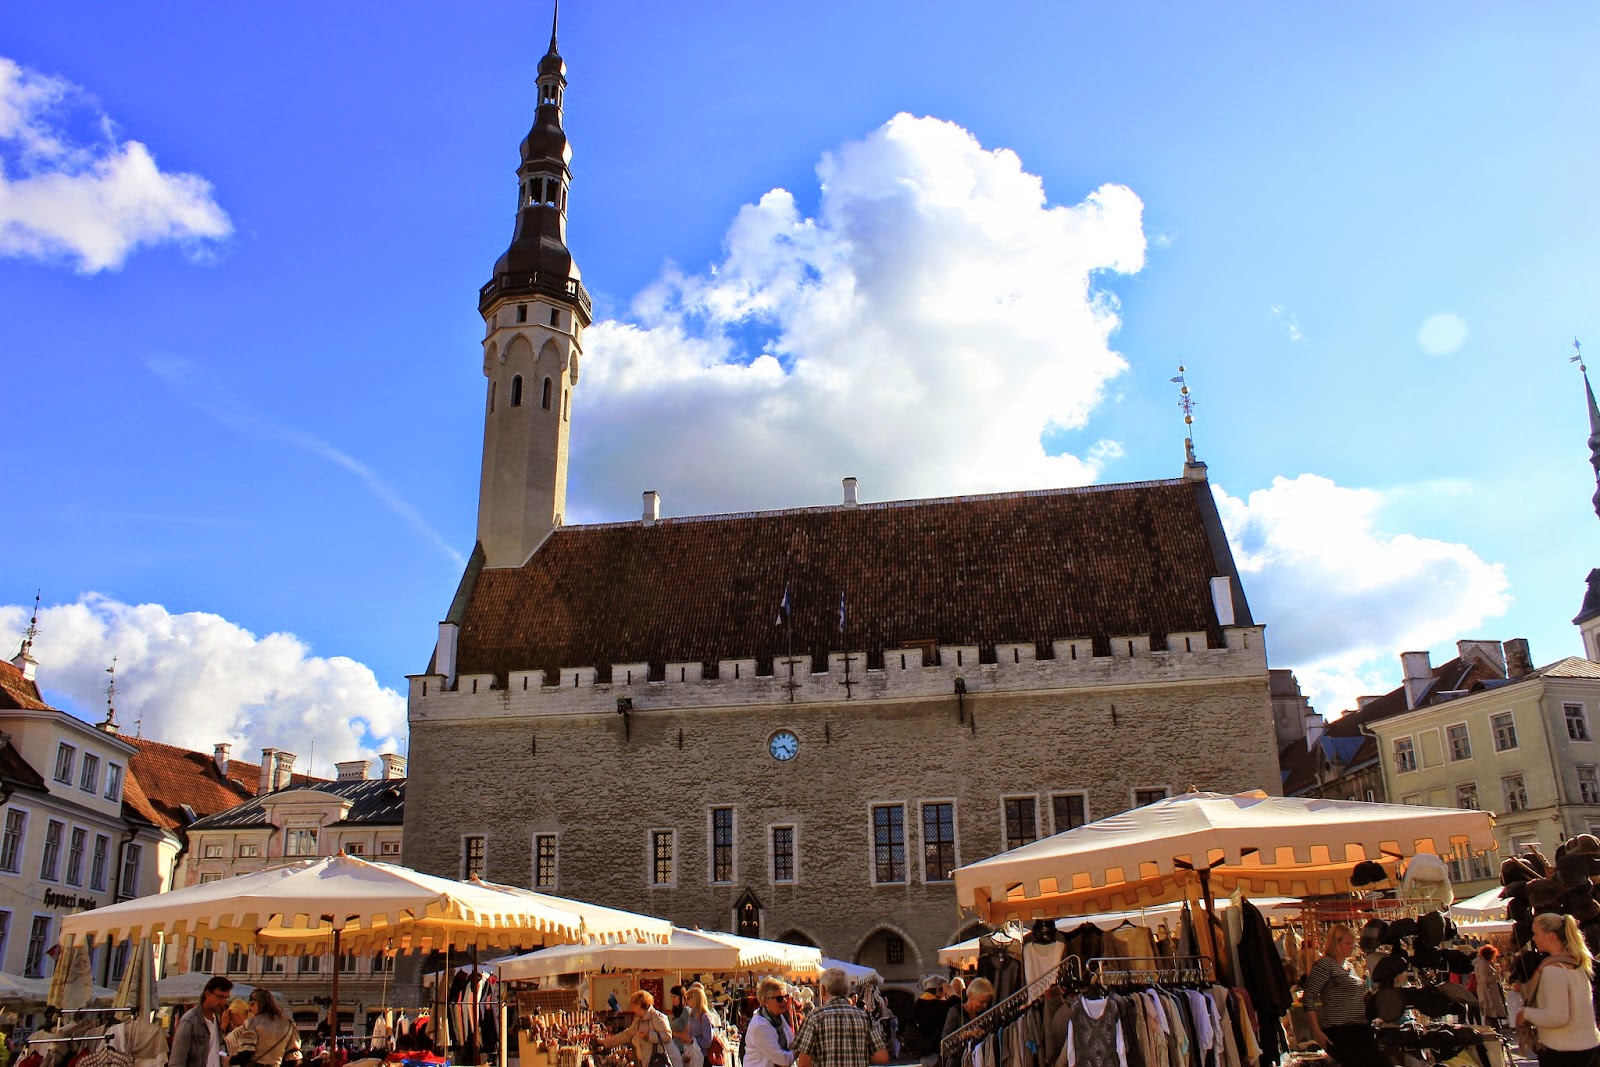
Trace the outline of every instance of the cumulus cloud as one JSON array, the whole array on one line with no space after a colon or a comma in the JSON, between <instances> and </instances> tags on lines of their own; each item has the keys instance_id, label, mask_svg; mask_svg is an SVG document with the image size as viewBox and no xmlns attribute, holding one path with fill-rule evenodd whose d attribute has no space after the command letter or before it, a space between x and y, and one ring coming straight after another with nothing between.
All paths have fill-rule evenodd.
<instances>
[{"instance_id":1,"label":"cumulus cloud","mask_svg":"<svg viewBox=\"0 0 1600 1067\"><path fill-rule=\"evenodd\" d=\"M661 489L669 514L832 501L842 476L859 476L866 497L914 496L1089 483L1120 453L1115 442L1084 441L1079 455L1046 447L1081 427L1125 363L1109 342L1119 323L1116 298L1096 283L1101 274L1140 271L1145 252L1141 201L1124 185L1104 185L1073 206L1050 204L1041 181L1010 150L986 150L969 132L948 122L900 114L864 138L825 155L819 164L820 204L809 217L791 192L777 188L740 210L726 235L721 261L697 273L670 266L634 301L629 321L601 321L590 330L578 401L583 428L573 434L576 519L615 518L633 513L641 489Z\"/></svg>"},{"instance_id":2,"label":"cumulus cloud","mask_svg":"<svg viewBox=\"0 0 1600 1067\"><path fill-rule=\"evenodd\" d=\"M316 769L327 776L336 760L370 757L381 751L398 751L405 728L405 697L379 684L371 669L346 657L317 655L301 640L289 632L258 636L220 616L202 612L173 613L159 604L132 605L90 592L76 602L43 608L34 655L40 662L38 681L54 704L96 723L105 717L106 666L116 657L118 723L131 735L138 719L143 736L208 753L216 742L231 742L240 758L255 760L266 745L298 754L297 769L305 770L314 752ZM32 608L0 605L0 647L8 657L16 649Z\"/></svg>"},{"instance_id":3,"label":"cumulus cloud","mask_svg":"<svg viewBox=\"0 0 1600 1067\"><path fill-rule=\"evenodd\" d=\"M1387 494L1375 489L1342 487L1327 478L1306 474L1293 479L1276 477L1270 487L1237 499L1218 486L1213 490L1256 618L1268 622L1272 663L1292 668L1321 711L1330 715L1353 706L1356 695L1394 688L1395 655L1401 650L1426 648L1467 633L1509 608L1508 583L1502 564L1485 562L1466 545L1383 531L1379 522Z\"/></svg>"},{"instance_id":4,"label":"cumulus cloud","mask_svg":"<svg viewBox=\"0 0 1600 1067\"><path fill-rule=\"evenodd\" d=\"M96 110L81 89L62 79L41 74L0 55L0 255L72 262L82 274L118 268L138 246L177 241L195 248L201 242L226 237L232 230L229 218L212 197L210 183L196 174L163 172L144 143L117 140L111 120ZM90 127L87 143L74 136L72 125Z\"/></svg>"}]
</instances>

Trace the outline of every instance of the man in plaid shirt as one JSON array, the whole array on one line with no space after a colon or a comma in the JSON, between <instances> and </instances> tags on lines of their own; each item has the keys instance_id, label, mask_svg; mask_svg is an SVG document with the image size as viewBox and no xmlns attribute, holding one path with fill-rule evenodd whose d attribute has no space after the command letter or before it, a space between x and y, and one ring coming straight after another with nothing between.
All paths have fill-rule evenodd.
<instances>
[{"instance_id":1,"label":"man in plaid shirt","mask_svg":"<svg viewBox=\"0 0 1600 1067\"><path fill-rule=\"evenodd\" d=\"M795 1038L795 1067L865 1067L869 1064L879 1065L888 1063L889 1054L882 1035L865 1011L850 1002L848 978L841 969L830 968L822 972L819 983L821 1005L808 1015Z\"/></svg>"}]
</instances>

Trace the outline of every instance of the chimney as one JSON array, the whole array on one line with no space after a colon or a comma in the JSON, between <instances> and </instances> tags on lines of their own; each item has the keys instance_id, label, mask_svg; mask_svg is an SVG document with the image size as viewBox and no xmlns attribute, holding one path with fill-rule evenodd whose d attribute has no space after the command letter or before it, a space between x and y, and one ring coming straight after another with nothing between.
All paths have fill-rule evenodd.
<instances>
[{"instance_id":1,"label":"chimney","mask_svg":"<svg viewBox=\"0 0 1600 1067\"><path fill-rule=\"evenodd\" d=\"M407 758L397 753L384 753L379 756L382 766L382 778L387 780L392 779L402 779L406 777L407 769Z\"/></svg>"},{"instance_id":2,"label":"chimney","mask_svg":"<svg viewBox=\"0 0 1600 1067\"><path fill-rule=\"evenodd\" d=\"M292 769L297 757L293 754L278 749L274 756L273 789L282 789L291 785L293 773Z\"/></svg>"},{"instance_id":3,"label":"chimney","mask_svg":"<svg viewBox=\"0 0 1600 1067\"><path fill-rule=\"evenodd\" d=\"M214 763L219 775L227 779L231 746L227 743L216 743L214 747Z\"/></svg>"},{"instance_id":4,"label":"chimney","mask_svg":"<svg viewBox=\"0 0 1600 1067\"><path fill-rule=\"evenodd\" d=\"M21 670L25 679L31 681L36 680L37 660L32 656L29 643L25 642L11 662L15 666Z\"/></svg>"},{"instance_id":5,"label":"chimney","mask_svg":"<svg viewBox=\"0 0 1600 1067\"><path fill-rule=\"evenodd\" d=\"M443 620L439 625L439 633L435 651L434 672L445 677L445 689L453 689L455 685L458 641L460 628L458 623Z\"/></svg>"},{"instance_id":6,"label":"chimney","mask_svg":"<svg viewBox=\"0 0 1600 1067\"><path fill-rule=\"evenodd\" d=\"M340 761L336 763L337 773L337 781L343 782L350 781L364 781L368 779L368 772L371 761L367 760Z\"/></svg>"},{"instance_id":7,"label":"chimney","mask_svg":"<svg viewBox=\"0 0 1600 1067\"><path fill-rule=\"evenodd\" d=\"M1457 640L1458 656L1464 661L1473 660L1491 669L1500 677L1506 677L1506 666L1501 642L1492 640Z\"/></svg>"},{"instance_id":8,"label":"chimney","mask_svg":"<svg viewBox=\"0 0 1600 1067\"><path fill-rule=\"evenodd\" d=\"M1308 749L1314 748L1319 740L1327 731L1327 723L1322 715L1308 708L1305 712L1303 717L1305 740Z\"/></svg>"},{"instance_id":9,"label":"chimney","mask_svg":"<svg viewBox=\"0 0 1600 1067\"><path fill-rule=\"evenodd\" d=\"M1403 670L1403 683L1407 709L1415 708L1433 681L1430 654L1426 651L1413 651L1400 653Z\"/></svg>"},{"instance_id":10,"label":"chimney","mask_svg":"<svg viewBox=\"0 0 1600 1067\"><path fill-rule=\"evenodd\" d=\"M853 507L858 505L858 478L851 476L843 479L843 502L845 506Z\"/></svg>"},{"instance_id":11,"label":"chimney","mask_svg":"<svg viewBox=\"0 0 1600 1067\"><path fill-rule=\"evenodd\" d=\"M1369 705L1377 700L1381 699L1381 695L1363 695L1357 697L1357 711L1364 709Z\"/></svg>"},{"instance_id":12,"label":"chimney","mask_svg":"<svg viewBox=\"0 0 1600 1067\"><path fill-rule=\"evenodd\" d=\"M1210 583L1212 598L1217 618L1220 626L1227 627L1235 624L1235 618L1231 579L1225 575L1211 578Z\"/></svg>"},{"instance_id":13,"label":"chimney","mask_svg":"<svg viewBox=\"0 0 1600 1067\"><path fill-rule=\"evenodd\" d=\"M277 748L266 747L262 749L262 754L260 766L260 777L256 795L261 795L271 792L275 787L276 762Z\"/></svg>"},{"instance_id":14,"label":"chimney","mask_svg":"<svg viewBox=\"0 0 1600 1067\"><path fill-rule=\"evenodd\" d=\"M648 490L643 493L643 504L642 521L644 525L653 525L660 517L660 494L654 490Z\"/></svg>"},{"instance_id":15,"label":"chimney","mask_svg":"<svg viewBox=\"0 0 1600 1067\"><path fill-rule=\"evenodd\" d=\"M1524 638L1516 638L1504 642L1504 653L1506 668L1506 676L1511 679L1519 679L1531 673L1534 669L1528 640Z\"/></svg>"}]
</instances>

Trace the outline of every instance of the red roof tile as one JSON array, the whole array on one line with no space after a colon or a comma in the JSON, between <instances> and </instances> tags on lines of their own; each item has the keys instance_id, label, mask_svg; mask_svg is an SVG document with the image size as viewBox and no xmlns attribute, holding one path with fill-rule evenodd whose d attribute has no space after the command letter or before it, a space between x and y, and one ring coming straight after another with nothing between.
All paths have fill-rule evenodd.
<instances>
[{"instance_id":1,"label":"red roof tile","mask_svg":"<svg viewBox=\"0 0 1600 1067\"><path fill-rule=\"evenodd\" d=\"M0 660L0 709L17 710L54 710L43 700L36 682L25 677L22 670L10 662Z\"/></svg>"},{"instance_id":2,"label":"red roof tile","mask_svg":"<svg viewBox=\"0 0 1600 1067\"><path fill-rule=\"evenodd\" d=\"M259 779L259 767L231 762L226 779L218 771L212 756L140 737L123 737L140 750L130 761L130 772L124 796L126 804L145 819L168 830L183 827L190 821L181 806L187 804L201 817L229 809L251 798Z\"/></svg>"},{"instance_id":3,"label":"red roof tile","mask_svg":"<svg viewBox=\"0 0 1600 1067\"><path fill-rule=\"evenodd\" d=\"M594 666L605 680L614 662L702 661L783 656L789 634L774 622L787 582L790 588L794 652L822 659L830 651L867 650L870 663L885 650L920 641L989 647L997 643L1150 635L1159 644L1168 633L1206 631L1221 639L1208 585L1213 575L1233 577L1239 624L1251 622L1207 481L1181 480L821 508L559 528L521 568L483 569L471 586L460 619L457 672L505 675L507 671ZM841 638L837 624L841 591L846 599L848 633Z\"/></svg>"}]
</instances>

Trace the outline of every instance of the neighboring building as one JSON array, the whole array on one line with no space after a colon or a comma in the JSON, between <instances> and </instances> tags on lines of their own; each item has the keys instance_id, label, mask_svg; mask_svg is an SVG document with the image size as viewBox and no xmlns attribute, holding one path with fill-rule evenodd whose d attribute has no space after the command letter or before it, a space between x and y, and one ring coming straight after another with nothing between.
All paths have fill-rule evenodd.
<instances>
[{"instance_id":1,"label":"neighboring building","mask_svg":"<svg viewBox=\"0 0 1600 1067\"><path fill-rule=\"evenodd\" d=\"M263 754L257 795L227 810L196 820L188 826L187 881L198 884L251 873L298 860L347 854L397 863L400 858L406 786L406 760L395 753L380 756L382 778L369 778L370 760L338 763L339 780L330 782L293 775L294 755L269 748ZM341 1032L350 1033L357 1019L366 1034L373 1015L385 1007L414 1003L415 983L402 994L395 988L393 958L347 955L336 962L331 955L289 958L256 956L247 946L190 944L185 969L221 973L253 985L269 985L304 1030L312 1030L326 1017L334 967L340 968Z\"/></svg>"},{"instance_id":2,"label":"neighboring building","mask_svg":"<svg viewBox=\"0 0 1600 1067\"><path fill-rule=\"evenodd\" d=\"M770 512L665 519L652 492L638 521L564 526L568 433L589 302L565 242L569 151L561 122L566 69L553 41L539 67L537 119L522 146L516 233L479 295L487 382L478 540L426 672L410 678L411 769L405 829L406 863L437 875L486 877L668 917L681 924L808 942L904 983L937 968L936 951L971 927L956 914L954 867L1190 787L1226 791L1278 787L1263 629L1251 616L1205 473L1191 454L1179 478L1130 484L867 504L847 478L841 504Z\"/></svg>"}]
</instances>

